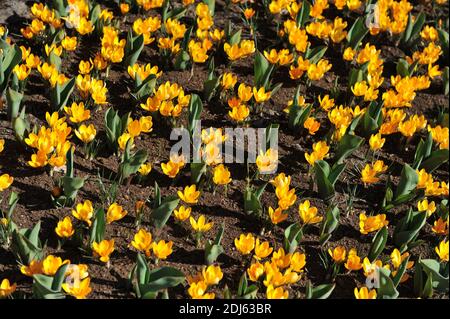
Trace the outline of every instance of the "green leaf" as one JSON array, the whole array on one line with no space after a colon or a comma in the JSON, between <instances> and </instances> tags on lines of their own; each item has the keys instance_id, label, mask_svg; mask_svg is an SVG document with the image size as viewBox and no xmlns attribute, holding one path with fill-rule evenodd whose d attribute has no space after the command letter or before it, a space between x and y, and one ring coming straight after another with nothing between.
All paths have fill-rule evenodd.
<instances>
[{"instance_id":1,"label":"green leaf","mask_svg":"<svg viewBox=\"0 0 450 319\"><path fill-rule=\"evenodd\" d=\"M265 134L265 140L266 150L268 150L269 149L271 144L272 144L271 141L275 141L275 144L278 140L278 136L279 124L270 124L270 125L266 127Z\"/></svg>"},{"instance_id":2,"label":"green leaf","mask_svg":"<svg viewBox=\"0 0 450 319\"><path fill-rule=\"evenodd\" d=\"M340 212L338 207L336 206L332 206L327 209L326 213L326 217L321 229L321 233L320 237L319 242L323 245L328 241L331 236L331 235L337 228L339 224Z\"/></svg>"},{"instance_id":3,"label":"green leaf","mask_svg":"<svg viewBox=\"0 0 450 319\"><path fill-rule=\"evenodd\" d=\"M248 283L246 275L246 273L245 271L241 277L240 278L240 282L239 280L237 295L239 296L243 296L247 290Z\"/></svg>"},{"instance_id":4,"label":"green leaf","mask_svg":"<svg viewBox=\"0 0 450 319\"><path fill-rule=\"evenodd\" d=\"M378 288L377 293L378 298L383 299L395 299L397 298L399 294L395 287L395 286L390 276L390 271L384 268L378 268L379 280L380 287Z\"/></svg>"},{"instance_id":5,"label":"green leaf","mask_svg":"<svg viewBox=\"0 0 450 319\"><path fill-rule=\"evenodd\" d=\"M14 254L21 262L23 264L29 265L32 260L40 260L43 256L43 251L38 235L40 228L40 221L34 226L33 230L21 229L23 230L13 230L12 235L11 250Z\"/></svg>"},{"instance_id":6,"label":"green leaf","mask_svg":"<svg viewBox=\"0 0 450 319\"><path fill-rule=\"evenodd\" d=\"M393 283L395 287L398 287L399 283L400 285L401 280L407 269L408 261L409 263L410 256L406 256L408 257L404 259L400 265L393 279Z\"/></svg>"},{"instance_id":7,"label":"green leaf","mask_svg":"<svg viewBox=\"0 0 450 319\"><path fill-rule=\"evenodd\" d=\"M8 87L6 95L7 105L7 117L9 121L13 120L19 116L20 107L24 94L13 89Z\"/></svg>"},{"instance_id":8,"label":"green leaf","mask_svg":"<svg viewBox=\"0 0 450 319\"><path fill-rule=\"evenodd\" d=\"M70 200L74 200L76 197L78 190L80 190L83 186L86 178L76 177L63 176L61 179L63 191L65 196Z\"/></svg>"},{"instance_id":9,"label":"green leaf","mask_svg":"<svg viewBox=\"0 0 450 319\"><path fill-rule=\"evenodd\" d=\"M91 245L94 242L100 243L104 238L106 229L106 219L105 212L103 208L98 208L95 214L95 218L93 222L91 228L90 241Z\"/></svg>"},{"instance_id":10,"label":"green leaf","mask_svg":"<svg viewBox=\"0 0 450 319\"><path fill-rule=\"evenodd\" d=\"M413 285L414 293L417 297L421 297L424 295L422 295L424 283L423 282L423 270L421 265L420 264L420 258L419 261L415 263L413 281Z\"/></svg>"},{"instance_id":11,"label":"green leaf","mask_svg":"<svg viewBox=\"0 0 450 319\"><path fill-rule=\"evenodd\" d=\"M364 136L368 137L372 134L373 134L377 133L383 121L382 112L382 108L383 104L381 103L377 103L376 101L372 101L369 105L368 109L363 116L362 121L362 131L364 134Z\"/></svg>"},{"instance_id":12,"label":"green leaf","mask_svg":"<svg viewBox=\"0 0 450 319\"><path fill-rule=\"evenodd\" d=\"M124 65L128 67L129 66L133 66L137 61L144 47L144 37L142 34L135 37L133 37L133 33L130 29L127 36L127 40L125 48L125 54Z\"/></svg>"},{"instance_id":13,"label":"green leaf","mask_svg":"<svg viewBox=\"0 0 450 319\"><path fill-rule=\"evenodd\" d=\"M342 164L344 160L362 145L364 141L364 139L358 136L346 134L341 139L336 149L334 160L336 164Z\"/></svg>"},{"instance_id":14,"label":"green leaf","mask_svg":"<svg viewBox=\"0 0 450 319\"><path fill-rule=\"evenodd\" d=\"M6 218L9 220L11 220L15 208L17 204L19 199L19 195L16 192L12 191L8 202L9 207L7 212L6 214Z\"/></svg>"},{"instance_id":15,"label":"green leaf","mask_svg":"<svg viewBox=\"0 0 450 319\"><path fill-rule=\"evenodd\" d=\"M311 104L307 106L299 106L296 104L294 104L290 107L289 112L289 120L288 125L291 129L301 127L303 127L304 123L309 116L311 112L312 106Z\"/></svg>"},{"instance_id":16,"label":"green leaf","mask_svg":"<svg viewBox=\"0 0 450 319\"><path fill-rule=\"evenodd\" d=\"M133 93L132 94L135 99L139 101L144 100L152 94L153 94L157 82L157 78L156 75L152 74L148 76L147 77L147 78L138 85L137 86L135 92ZM136 74L136 82L139 83L140 81L139 75Z\"/></svg>"},{"instance_id":17,"label":"green leaf","mask_svg":"<svg viewBox=\"0 0 450 319\"><path fill-rule=\"evenodd\" d=\"M241 37L242 29L240 29L238 30L232 34L229 35L228 42L231 45L237 44L241 41ZM230 26L231 28L231 23Z\"/></svg>"},{"instance_id":18,"label":"green leaf","mask_svg":"<svg viewBox=\"0 0 450 319\"><path fill-rule=\"evenodd\" d=\"M150 269L144 256L140 253L137 254L136 269L136 275L138 284L146 284L148 281Z\"/></svg>"},{"instance_id":19,"label":"green leaf","mask_svg":"<svg viewBox=\"0 0 450 319\"><path fill-rule=\"evenodd\" d=\"M203 104L200 98L197 94L192 94L190 100L189 104L188 109L189 118L188 129L191 135L192 135L195 129L196 129L197 121L200 120L201 114L203 110Z\"/></svg>"},{"instance_id":20,"label":"green leaf","mask_svg":"<svg viewBox=\"0 0 450 319\"><path fill-rule=\"evenodd\" d=\"M76 80L77 79L73 78L68 81L67 81L62 85L58 83L56 83L55 88L52 88L51 91L50 101L52 106L53 111L58 111L62 110L63 107L67 105L69 99L74 89Z\"/></svg>"},{"instance_id":21,"label":"green leaf","mask_svg":"<svg viewBox=\"0 0 450 319\"><path fill-rule=\"evenodd\" d=\"M53 278L53 280L51 288L53 291L57 291L57 292L61 291L62 284L64 280L66 277L66 272L69 265L70 264L66 263L59 267Z\"/></svg>"},{"instance_id":22,"label":"green leaf","mask_svg":"<svg viewBox=\"0 0 450 319\"><path fill-rule=\"evenodd\" d=\"M153 225L157 228L159 229L163 228L166 223L170 217L173 211L177 206L179 202L179 198L176 196L169 196L164 199L159 207L154 210L153 211L151 215L153 221Z\"/></svg>"},{"instance_id":23,"label":"green leaf","mask_svg":"<svg viewBox=\"0 0 450 319\"><path fill-rule=\"evenodd\" d=\"M147 161L148 155L146 151L144 150L138 150L136 153L130 156L121 163L120 162L119 169L119 180L122 181L138 171L142 164L143 164ZM130 138L127 142L127 144L126 148L127 148L131 147L132 142ZM128 153L127 150L126 153Z\"/></svg>"},{"instance_id":24,"label":"green leaf","mask_svg":"<svg viewBox=\"0 0 450 319\"><path fill-rule=\"evenodd\" d=\"M420 164L419 169L425 169L426 172L431 173L449 160L449 150L447 149L440 149L442 150L437 150L431 153L429 157Z\"/></svg>"},{"instance_id":25,"label":"green leaf","mask_svg":"<svg viewBox=\"0 0 450 319\"><path fill-rule=\"evenodd\" d=\"M155 194L153 204L153 208L155 209L161 205L161 194L160 189L158 184L155 179L154 190L155 188Z\"/></svg>"},{"instance_id":26,"label":"green leaf","mask_svg":"<svg viewBox=\"0 0 450 319\"><path fill-rule=\"evenodd\" d=\"M394 198L396 199L400 196L409 194L415 189L418 182L418 175L415 170L408 165L409 164L404 164L401 174L399 183L396 189Z\"/></svg>"},{"instance_id":27,"label":"green leaf","mask_svg":"<svg viewBox=\"0 0 450 319\"><path fill-rule=\"evenodd\" d=\"M190 55L189 54L186 50L182 50L176 55L174 66L176 70L186 70L191 59Z\"/></svg>"},{"instance_id":28,"label":"green leaf","mask_svg":"<svg viewBox=\"0 0 450 319\"><path fill-rule=\"evenodd\" d=\"M350 47L355 50L368 32L368 30L364 22L364 17L361 17L357 18L352 26L349 31L347 37L348 42Z\"/></svg>"},{"instance_id":29,"label":"green leaf","mask_svg":"<svg viewBox=\"0 0 450 319\"><path fill-rule=\"evenodd\" d=\"M22 53L20 49L16 44L12 46L8 44L3 40L0 40L0 47L3 51L3 56L0 56L0 96L3 95L8 85L9 80L15 66L21 62L22 58Z\"/></svg>"},{"instance_id":30,"label":"green leaf","mask_svg":"<svg viewBox=\"0 0 450 319\"><path fill-rule=\"evenodd\" d=\"M408 62L404 59L400 58L398 62L397 63L396 68L397 74L401 76L402 77L406 77L410 75L409 70L409 66Z\"/></svg>"},{"instance_id":31,"label":"green leaf","mask_svg":"<svg viewBox=\"0 0 450 319\"><path fill-rule=\"evenodd\" d=\"M388 236L388 232L386 226L385 226L378 231L374 237L372 241L372 244L369 251L368 256L369 261L373 262L381 254L384 249L387 242Z\"/></svg>"},{"instance_id":32,"label":"green leaf","mask_svg":"<svg viewBox=\"0 0 450 319\"><path fill-rule=\"evenodd\" d=\"M303 236L303 231L301 226L297 223L294 223L289 226L288 226L284 232L284 247L285 251L289 253L293 253L295 251L299 244Z\"/></svg>"},{"instance_id":33,"label":"green leaf","mask_svg":"<svg viewBox=\"0 0 450 319\"><path fill-rule=\"evenodd\" d=\"M432 276L432 287L438 291L448 293L449 289L449 284L448 263L445 267L437 261L432 259L422 259L420 263L424 271L428 276Z\"/></svg>"},{"instance_id":34,"label":"green leaf","mask_svg":"<svg viewBox=\"0 0 450 319\"><path fill-rule=\"evenodd\" d=\"M207 4L211 15L213 18L215 11L215 0L203 0L204 3Z\"/></svg>"},{"instance_id":35,"label":"green leaf","mask_svg":"<svg viewBox=\"0 0 450 319\"><path fill-rule=\"evenodd\" d=\"M399 220L394 230L393 239L395 245L399 248L407 247L408 244L414 241L422 227L425 225L426 221L427 214L424 212L413 212L410 210L405 217Z\"/></svg>"},{"instance_id":36,"label":"green leaf","mask_svg":"<svg viewBox=\"0 0 450 319\"><path fill-rule=\"evenodd\" d=\"M443 78L444 88L444 95L447 96L449 95L449 77L450 79L449 72L449 68L450 67L446 66L443 71L442 78Z\"/></svg>"},{"instance_id":37,"label":"green leaf","mask_svg":"<svg viewBox=\"0 0 450 319\"><path fill-rule=\"evenodd\" d=\"M220 83L220 79L219 77L215 77L213 78L205 81L204 84L203 95L204 93L204 99L209 102L214 96L218 87L219 87Z\"/></svg>"},{"instance_id":38,"label":"green leaf","mask_svg":"<svg viewBox=\"0 0 450 319\"><path fill-rule=\"evenodd\" d=\"M207 171L207 167L206 163L202 162L200 163L190 163L191 175L191 183L196 184L197 184L200 182L201 178L206 171Z\"/></svg>"},{"instance_id":39,"label":"green leaf","mask_svg":"<svg viewBox=\"0 0 450 319\"><path fill-rule=\"evenodd\" d=\"M416 150L412 167L415 169L418 169L423 160L429 156L430 156L432 150L433 142L432 136L431 132L429 132L425 141L421 139L418 144Z\"/></svg>"},{"instance_id":40,"label":"green leaf","mask_svg":"<svg viewBox=\"0 0 450 319\"><path fill-rule=\"evenodd\" d=\"M249 215L257 213L261 211L262 207L260 202L260 198L267 184L267 182L260 187L254 191L252 187L247 187L245 191L244 192L244 211Z\"/></svg>"},{"instance_id":41,"label":"green leaf","mask_svg":"<svg viewBox=\"0 0 450 319\"><path fill-rule=\"evenodd\" d=\"M449 56L449 36L448 32L444 29L440 28L437 29L438 33L439 41L443 50L445 60L448 60ZM446 68L448 69L448 65ZM448 70L447 73L448 75Z\"/></svg>"},{"instance_id":42,"label":"green leaf","mask_svg":"<svg viewBox=\"0 0 450 319\"><path fill-rule=\"evenodd\" d=\"M309 19L310 12L311 8L311 4L307 1L303 1L302 4L302 5L298 13L297 14L296 20L297 24L297 27L301 28L305 26L306 23Z\"/></svg>"},{"instance_id":43,"label":"green leaf","mask_svg":"<svg viewBox=\"0 0 450 319\"><path fill-rule=\"evenodd\" d=\"M364 76L364 74L362 70L360 69L352 68L349 74L349 87L353 87L355 83L360 82L363 80Z\"/></svg>"},{"instance_id":44,"label":"green leaf","mask_svg":"<svg viewBox=\"0 0 450 319\"><path fill-rule=\"evenodd\" d=\"M62 59L52 51L51 50L49 57L48 56L49 62L49 64L53 65L60 73L61 69Z\"/></svg>"},{"instance_id":45,"label":"green leaf","mask_svg":"<svg viewBox=\"0 0 450 319\"><path fill-rule=\"evenodd\" d=\"M224 251L223 247L221 246L221 242L224 232L224 227L223 223L220 227L215 239L214 242L208 241L207 242L205 246L205 262L208 266L209 265L213 264L217 259L219 255L223 253Z\"/></svg>"},{"instance_id":46,"label":"green leaf","mask_svg":"<svg viewBox=\"0 0 450 319\"><path fill-rule=\"evenodd\" d=\"M254 64L254 83L255 87L259 88L264 87L267 89L267 85L271 74L273 70L272 66L262 53L258 50L255 55Z\"/></svg>"},{"instance_id":47,"label":"green leaf","mask_svg":"<svg viewBox=\"0 0 450 319\"><path fill-rule=\"evenodd\" d=\"M310 281L308 280L306 287L306 298L309 299L327 299L332 293L335 287L335 284L324 284L313 287Z\"/></svg>"},{"instance_id":48,"label":"green leaf","mask_svg":"<svg viewBox=\"0 0 450 319\"><path fill-rule=\"evenodd\" d=\"M316 64L324 55L327 50L328 47L326 46L317 46L312 49L311 49L309 45L305 53L305 59L307 59L309 60L311 64Z\"/></svg>"},{"instance_id":49,"label":"green leaf","mask_svg":"<svg viewBox=\"0 0 450 319\"><path fill-rule=\"evenodd\" d=\"M118 142L117 144L118 139L124 132L126 128L128 123L129 113L125 114L122 118L119 116L117 110L116 112L111 106L105 113L105 127L107 139L108 144L111 149L116 150L118 147Z\"/></svg>"},{"instance_id":50,"label":"green leaf","mask_svg":"<svg viewBox=\"0 0 450 319\"><path fill-rule=\"evenodd\" d=\"M409 48L412 47L417 39L420 32L425 22L426 17L424 13L422 12L418 14L414 20L412 14L410 13L408 18L408 22L405 30L401 39L401 44Z\"/></svg>"},{"instance_id":51,"label":"green leaf","mask_svg":"<svg viewBox=\"0 0 450 319\"><path fill-rule=\"evenodd\" d=\"M156 292L165 289L174 287L184 282L185 281L185 277L184 273L177 269L172 267L162 267L148 271L147 282L144 284L140 284L139 287L142 294L144 295L149 292Z\"/></svg>"},{"instance_id":52,"label":"green leaf","mask_svg":"<svg viewBox=\"0 0 450 319\"><path fill-rule=\"evenodd\" d=\"M315 161L314 169L315 175L315 180L317 184L319 194L322 199L326 200L330 200L334 196L335 192L334 185L330 182L329 178L330 172L330 167L328 163L322 160Z\"/></svg>"}]
</instances>

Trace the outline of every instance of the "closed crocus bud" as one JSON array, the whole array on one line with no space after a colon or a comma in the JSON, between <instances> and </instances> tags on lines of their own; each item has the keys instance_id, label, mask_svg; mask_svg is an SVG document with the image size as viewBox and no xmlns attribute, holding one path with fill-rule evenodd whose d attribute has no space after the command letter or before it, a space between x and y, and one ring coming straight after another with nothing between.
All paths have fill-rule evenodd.
<instances>
[{"instance_id":1,"label":"closed crocus bud","mask_svg":"<svg viewBox=\"0 0 450 319\"><path fill-rule=\"evenodd\" d=\"M217 266L211 265L206 268L203 268L202 273L203 280L204 280L207 285L217 285L222 278L223 278L223 274L221 269L220 266Z\"/></svg>"},{"instance_id":2,"label":"closed crocus bud","mask_svg":"<svg viewBox=\"0 0 450 319\"><path fill-rule=\"evenodd\" d=\"M120 10L122 15L124 15L128 13L130 8L129 4L125 3L121 3L120 6Z\"/></svg>"},{"instance_id":3,"label":"closed crocus bud","mask_svg":"<svg viewBox=\"0 0 450 319\"><path fill-rule=\"evenodd\" d=\"M222 164L221 164L214 167L213 174L213 182L218 185L225 185L231 182L231 179L229 170Z\"/></svg>"},{"instance_id":4,"label":"closed crocus bud","mask_svg":"<svg viewBox=\"0 0 450 319\"><path fill-rule=\"evenodd\" d=\"M448 262L449 260L449 242L444 239L444 240L441 241L437 247L435 247L435 251L436 253L439 257L442 263L443 262Z\"/></svg>"},{"instance_id":5,"label":"closed crocus bud","mask_svg":"<svg viewBox=\"0 0 450 319\"><path fill-rule=\"evenodd\" d=\"M253 250L255 246L255 239L251 233L247 233L249 234L241 234L239 238L235 238L234 243L238 251L244 255L246 255L250 254Z\"/></svg>"},{"instance_id":6,"label":"closed crocus bud","mask_svg":"<svg viewBox=\"0 0 450 319\"><path fill-rule=\"evenodd\" d=\"M353 248L349 251L347 260L345 264L344 265L347 270L354 271L360 270L363 266L361 260L361 259L357 254L356 249Z\"/></svg>"},{"instance_id":7,"label":"closed crocus bud","mask_svg":"<svg viewBox=\"0 0 450 319\"><path fill-rule=\"evenodd\" d=\"M0 284L0 299L6 298L12 294L16 289L16 284L11 284L9 280L7 279L3 279Z\"/></svg>"},{"instance_id":8,"label":"closed crocus bud","mask_svg":"<svg viewBox=\"0 0 450 319\"><path fill-rule=\"evenodd\" d=\"M350 47L347 47L344 51L343 55L343 59L347 61L352 61L354 58L356 52Z\"/></svg>"},{"instance_id":9,"label":"closed crocus bud","mask_svg":"<svg viewBox=\"0 0 450 319\"><path fill-rule=\"evenodd\" d=\"M417 205L418 211L425 212L426 212L428 217L430 217L436 210L436 205L434 201L429 202L428 199L425 198L424 200L418 202Z\"/></svg>"},{"instance_id":10,"label":"closed crocus bud","mask_svg":"<svg viewBox=\"0 0 450 319\"><path fill-rule=\"evenodd\" d=\"M91 62L92 61L80 61L79 66L79 73L82 75L89 75L92 70L94 66Z\"/></svg>"},{"instance_id":11,"label":"closed crocus bud","mask_svg":"<svg viewBox=\"0 0 450 319\"><path fill-rule=\"evenodd\" d=\"M56 234L60 237L63 238L67 238L71 237L74 233L75 231L73 228L72 222L70 218L71 217L66 216L63 220L59 221L56 228L55 229Z\"/></svg>"},{"instance_id":12,"label":"closed crocus bud","mask_svg":"<svg viewBox=\"0 0 450 319\"><path fill-rule=\"evenodd\" d=\"M87 126L83 124L75 131L76 136L84 143L89 143L94 140L94 139L96 135L96 130L93 124L91 124L88 126Z\"/></svg>"},{"instance_id":13,"label":"closed crocus bud","mask_svg":"<svg viewBox=\"0 0 450 319\"><path fill-rule=\"evenodd\" d=\"M227 90L232 90L236 84L237 82L237 77L235 74L231 73L224 73L222 76L221 84L224 89Z\"/></svg>"},{"instance_id":14,"label":"closed crocus bud","mask_svg":"<svg viewBox=\"0 0 450 319\"><path fill-rule=\"evenodd\" d=\"M151 116L142 116L139 120L140 127L142 132L144 133L148 133L152 131L153 129L153 120Z\"/></svg>"},{"instance_id":15,"label":"closed crocus bud","mask_svg":"<svg viewBox=\"0 0 450 319\"><path fill-rule=\"evenodd\" d=\"M21 81L25 80L28 76L30 74L31 70L27 65L23 64L21 65L16 65L13 70L19 81Z\"/></svg>"},{"instance_id":16,"label":"closed crocus bud","mask_svg":"<svg viewBox=\"0 0 450 319\"><path fill-rule=\"evenodd\" d=\"M0 192L1 192L7 189L12 184L14 179L10 175L6 174L2 174L4 175L0 175Z\"/></svg>"},{"instance_id":17,"label":"closed crocus bud","mask_svg":"<svg viewBox=\"0 0 450 319\"><path fill-rule=\"evenodd\" d=\"M339 263L343 263L346 259L346 251L345 247L339 246L337 248L336 246L333 250L329 249L328 252L334 261L334 262Z\"/></svg>"},{"instance_id":18,"label":"closed crocus bud","mask_svg":"<svg viewBox=\"0 0 450 319\"><path fill-rule=\"evenodd\" d=\"M256 263L252 263L250 267L247 269L247 273L250 280L256 282L264 273L264 267L261 263L257 262Z\"/></svg>"},{"instance_id":19,"label":"closed crocus bud","mask_svg":"<svg viewBox=\"0 0 450 319\"><path fill-rule=\"evenodd\" d=\"M306 255L302 253L298 252L295 252L292 256L290 262L290 267L293 271L297 272L301 272L305 266L306 264Z\"/></svg>"},{"instance_id":20,"label":"closed crocus bud","mask_svg":"<svg viewBox=\"0 0 450 319\"><path fill-rule=\"evenodd\" d=\"M143 229L141 229L134 235L134 239L131 243L131 245L137 250L145 253L147 257L150 256L150 250L152 247L152 234Z\"/></svg>"}]
</instances>

